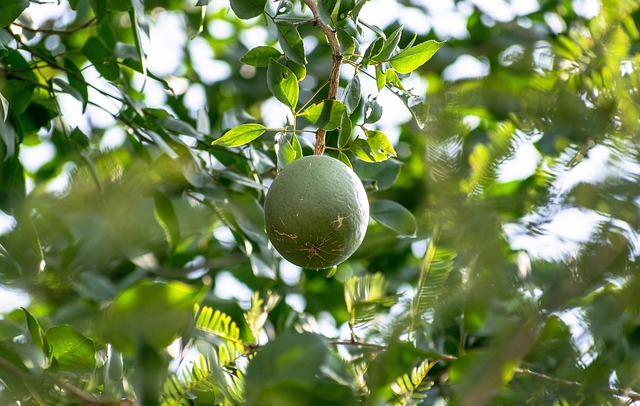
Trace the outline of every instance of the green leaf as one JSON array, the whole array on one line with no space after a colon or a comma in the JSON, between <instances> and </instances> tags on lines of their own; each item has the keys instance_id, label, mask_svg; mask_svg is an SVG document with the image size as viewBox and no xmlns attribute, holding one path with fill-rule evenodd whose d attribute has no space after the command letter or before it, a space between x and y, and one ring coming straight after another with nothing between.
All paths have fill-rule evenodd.
<instances>
[{"instance_id":1,"label":"green leaf","mask_svg":"<svg viewBox=\"0 0 640 406\"><path fill-rule=\"evenodd\" d=\"M353 54L355 50L356 42L354 38L346 31L342 29L338 28L336 31L339 43L340 43L341 53L344 55L349 56Z\"/></svg>"},{"instance_id":2,"label":"green leaf","mask_svg":"<svg viewBox=\"0 0 640 406\"><path fill-rule=\"evenodd\" d=\"M278 41L284 52L287 57L288 58L301 65L305 65L307 64L303 41L295 25L288 22L280 21L276 23Z\"/></svg>"},{"instance_id":3,"label":"green leaf","mask_svg":"<svg viewBox=\"0 0 640 406\"><path fill-rule=\"evenodd\" d=\"M44 348L44 332L39 324L35 318L31 314L27 309L23 308L22 309L25 314L26 319L29 332L31 337L31 341L38 349L43 350Z\"/></svg>"},{"instance_id":4,"label":"green leaf","mask_svg":"<svg viewBox=\"0 0 640 406\"><path fill-rule=\"evenodd\" d=\"M259 46L252 49L245 54L240 60L242 63L258 67L267 67L269 63L270 59L277 59L281 57L281 52L275 48L270 46Z\"/></svg>"},{"instance_id":5,"label":"green leaf","mask_svg":"<svg viewBox=\"0 0 640 406\"><path fill-rule=\"evenodd\" d=\"M295 334L278 335L275 340L269 342L253 357L247 369L246 378L246 404L283 404L282 399L279 403L272 396L276 395L276 391L282 393L292 385L304 390L310 390L319 383L317 376L323 363L329 355L327 345L321 336L309 333ZM285 400L285 404L302 404L298 402L290 403Z\"/></svg>"},{"instance_id":6,"label":"green leaf","mask_svg":"<svg viewBox=\"0 0 640 406\"><path fill-rule=\"evenodd\" d=\"M381 200L370 203L370 214L372 218L382 225L396 232L399 236L408 237L415 237L417 229L417 223L412 213L403 206L393 201L387 200Z\"/></svg>"},{"instance_id":7,"label":"green leaf","mask_svg":"<svg viewBox=\"0 0 640 406\"><path fill-rule=\"evenodd\" d=\"M402 167L402 163L394 159L390 159L385 161L376 163L367 163L360 161L354 161L354 170L361 180L370 180L374 181L378 190L385 190L393 186L399 175Z\"/></svg>"},{"instance_id":8,"label":"green leaf","mask_svg":"<svg viewBox=\"0 0 640 406\"><path fill-rule=\"evenodd\" d=\"M375 76L377 88L378 92L380 92L385 85L386 83L386 76L382 69L380 65L377 65L375 71Z\"/></svg>"},{"instance_id":9,"label":"green leaf","mask_svg":"<svg viewBox=\"0 0 640 406\"><path fill-rule=\"evenodd\" d=\"M267 69L267 86L276 99L292 109L294 109L297 104L299 92L297 77L291 70L273 59L271 59Z\"/></svg>"},{"instance_id":10,"label":"green leaf","mask_svg":"<svg viewBox=\"0 0 640 406\"><path fill-rule=\"evenodd\" d=\"M382 116L383 111L382 106L378 103L376 98L369 97L365 103L364 109L365 119L365 123L374 123L378 121Z\"/></svg>"},{"instance_id":11,"label":"green leaf","mask_svg":"<svg viewBox=\"0 0 640 406\"><path fill-rule=\"evenodd\" d=\"M268 0L230 0L230 4L233 11L239 18L244 19L249 19L261 15L264 11L267 1Z\"/></svg>"},{"instance_id":12,"label":"green leaf","mask_svg":"<svg viewBox=\"0 0 640 406\"><path fill-rule=\"evenodd\" d=\"M281 134L277 139L277 164L278 170L282 170L289 164L295 160L297 156L296 151L291 143L285 134Z\"/></svg>"},{"instance_id":13,"label":"green leaf","mask_svg":"<svg viewBox=\"0 0 640 406\"><path fill-rule=\"evenodd\" d=\"M165 232L170 249L175 249L178 245L180 241L180 225L171 200L161 192L157 191L154 195L154 213L158 222Z\"/></svg>"},{"instance_id":14,"label":"green leaf","mask_svg":"<svg viewBox=\"0 0 640 406\"><path fill-rule=\"evenodd\" d=\"M350 114L356 109L360 102L361 98L361 85L360 80L358 75L355 75L349 82L344 90L343 99L347 112Z\"/></svg>"},{"instance_id":15,"label":"green leaf","mask_svg":"<svg viewBox=\"0 0 640 406\"><path fill-rule=\"evenodd\" d=\"M97 37L90 37L86 42L82 49L82 52L89 60L103 77L107 80L114 81L120 77L120 71L117 62L112 57L111 53Z\"/></svg>"},{"instance_id":16,"label":"green leaf","mask_svg":"<svg viewBox=\"0 0 640 406\"><path fill-rule=\"evenodd\" d=\"M387 84L389 84L398 89L404 90L404 87L401 82L399 77L394 69L390 68L385 71L385 80Z\"/></svg>"},{"instance_id":17,"label":"green leaf","mask_svg":"<svg viewBox=\"0 0 640 406\"><path fill-rule=\"evenodd\" d=\"M161 349L169 345L192 325L194 321L194 306L202 299L209 289L207 283L200 288L177 281L162 283L144 280L124 289L114 300L106 312L104 320L104 332L108 341L121 351L125 353L132 353L142 345L151 346L156 349Z\"/></svg>"},{"instance_id":18,"label":"green leaf","mask_svg":"<svg viewBox=\"0 0 640 406\"><path fill-rule=\"evenodd\" d=\"M340 130L338 140L338 148L345 148L349 146L353 141L355 134L353 127L352 122L349 116L345 113L342 117L340 125Z\"/></svg>"},{"instance_id":19,"label":"green leaf","mask_svg":"<svg viewBox=\"0 0 640 406\"><path fill-rule=\"evenodd\" d=\"M285 65L292 71L293 71L296 76L298 81L302 81L306 76L307 71L305 65L301 65L289 59L288 58Z\"/></svg>"},{"instance_id":20,"label":"green leaf","mask_svg":"<svg viewBox=\"0 0 640 406\"><path fill-rule=\"evenodd\" d=\"M382 131L376 130L365 130L367 138L367 142L370 146L374 155L378 161L385 160L391 157L395 157L396 153L391 143L387 137Z\"/></svg>"},{"instance_id":21,"label":"green leaf","mask_svg":"<svg viewBox=\"0 0 640 406\"><path fill-rule=\"evenodd\" d=\"M344 104L335 100L324 100L307 108L301 115L303 117L320 128L322 128L328 131L334 130L340 126L343 114L345 113L346 109Z\"/></svg>"},{"instance_id":22,"label":"green leaf","mask_svg":"<svg viewBox=\"0 0 640 406\"><path fill-rule=\"evenodd\" d=\"M5 27L12 23L23 11L29 7L29 0L3 0L2 4L0 4L0 29Z\"/></svg>"},{"instance_id":23,"label":"green leaf","mask_svg":"<svg viewBox=\"0 0 640 406\"><path fill-rule=\"evenodd\" d=\"M440 48L445 43L433 40L429 40L402 51L390 59L389 62L396 71L402 74L410 73L428 61Z\"/></svg>"},{"instance_id":24,"label":"green leaf","mask_svg":"<svg viewBox=\"0 0 640 406\"><path fill-rule=\"evenodd\" d=\"M16 71L11 75L16 79L10 79L3 83L2 89L4 97L8 100L9 105L14 115L19 115L25 112L31 101L35 88L35 84L38 83L38 79L21 53L12 49L6 55L0 59L5 69Z\"/></svg>"},{"instance_id":25,"label":"green leaf","mask_svg":"<svg viewBox=\"0 0 640 406\"><path fill-rule=\"evenodd\" d=\"M372 57L378 54L381 50L384 44L384 38L378 37L371 43L365 51L363 58L362 64L365 66L369 64Z\"/></svg>"},{"instance_id":26,"label":"green leaf","mask_svg":"<svg viewBox=\"0 0 640 406\"><path fill-rule=\"evenodd\" d=\"M337 3L337 0L318 0L318 10L320 19L324 24L328 25L331 20L331 15L332 15Z\"/></svg>"},{"instance_id":27,"label":"green leaf","mask_svg":"<svg viewBox=\"0 0 640 406\"><path fill-rule=\"evenodd\" d=\"M349 13L353 10L355 4L355 0L340 0L339 7L338 5L337 20L341 21L347 18Z\"/></svg>"},{"instance_id":28,"label":"green leaf","mask_svg":"<svg viewBox=\"0 0 640 406\"><path fill-rule=\"evenodd\" d=\"M212 145L217 145L231 147L240 146L248 143L257 138L267 130L262 124L250 123L238 126L228 131L220 138L212 142Z\"/></svg>"},{"instance_id":29,"label":"green leaf","mask_svg":"<svg viewBox=\"0 0 640 406\"><path fill-rule=\"evenodd\" d=\"M9 108L9 104L6 98L0 92L0 118L1 116L3 122L5 122L8 116Z\"/></svg>"},{"instance_id":30,"label":"green leaf","mask_svg":"<svg viewBox=\"0 0 640 406\"><path fill-rule=\"evenodd\" d=\"M83 105L83 112L85 111L88 101L88 93L87 84L84 79L81 71L73 62L70 58L64 58L64 66L67 72L67 78L69 83L72 88L76 90L78 94Z\"/></svg>"},{"instance_id":31,"label":"green leaf","mask_svg":"<svg viewBox=\"0 0 640 406\"><path fill-rule=\"evenodd\" d=\"M144 17L144 5L141 0L131 0L133 7L129 9L129 13L134 42L141 68L141 72L143 75L143 89L147 79L146 56L146 52L144 48L144 45L149 42L149 28L148 23L145 22Z\"/></svg>"},{"instance_id":32,"label":"green leaf","mask_svg":"<svg viewBox=\"0 0 640 406\"><path fill-rule=\"evenodd\" d=\"M396 49L401 38L403 26L401 26L393 32L384 42L384 44L382 48L378 54L373 56L372 59L376 61L386 61L393 53Z\"/></svg>"},{"instance_id":33,"label":"green leaf","mask_svg":"<svg viewBox=\"0 0 640 406\"><path fill-rule=\"evenodd\" d=\"M348 156L342 152L340 151L338 154L338 159L350 168L353 169L351 162ZM334 271L334 275L336 270L337 272L337 267L333 267L336 268L331 270Z\"/></svg>"},{"instance_id":34,"label":"green leaf","mask_svg":"<svg viewBox=\"0 0 640 406\"><path fill-rule=\"evenodd\" d=\"M50 328L46 333L45 337L48 349L48 356L53 368L54 364L59 370L73 372L91 372L96 368L95 346L93 341L81 334L72 327L68 325L61 325Z\"/></svg>"}]
</instances>

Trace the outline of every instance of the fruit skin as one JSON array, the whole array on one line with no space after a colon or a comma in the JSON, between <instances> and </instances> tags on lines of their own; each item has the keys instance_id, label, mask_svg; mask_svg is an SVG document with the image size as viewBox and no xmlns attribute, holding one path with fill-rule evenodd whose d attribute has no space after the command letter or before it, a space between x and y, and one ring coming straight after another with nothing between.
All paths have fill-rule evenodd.
<instances>
[{"instance_id":1,"label":"fruit skin","mask_svg":"<svg viewBox=\"0 0 640 406\"><path fill-rule=\"evenodd\" d=\"M359 178L350 168L340 161L328 156L311 155L295 160L279 173L269 188L265 201L265 227L270 240L279 253L290 262L307 269L321 269L330 268L344 261L352 255L361 243L365 235L369 219L369 206L365 190Z\"/></svg>"}]
</instances>

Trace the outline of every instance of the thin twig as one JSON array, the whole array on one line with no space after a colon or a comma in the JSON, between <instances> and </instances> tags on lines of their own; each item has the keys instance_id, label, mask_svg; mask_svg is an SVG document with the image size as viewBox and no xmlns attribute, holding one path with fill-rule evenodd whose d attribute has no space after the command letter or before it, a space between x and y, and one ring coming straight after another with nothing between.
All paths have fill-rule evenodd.
<instances>
[{"instance_id":1,"label":"thin twig","mask_svg":"<svg viewBox=\"0 0 640 406\"><path fill-rule=\"evenodd\" d=\"M304 0L304 2L310 9L315 19L315 24L323 31L332 51L332 62L329 80L328 100L335 100L337 97L339 87L340 69L343 57L341 53L340 47L335 30L321 21L319 14L317 3L313 0ZM326 130L319 128L316 132L316 144L314 152L315 155L321 155L324 153L325 145L325 140Z\"/></svg>"},{"instance_id":2,"label":"thin twig","mask_svg":"<svg viewBox=\"0 0 640 406\"><path fill-rule=\"evenodd\" d=\"M580 382L563 379L554 377L537 372L532 371L524 368L516 368L515 373L536 378L550 383L573 388L582 388L586 385ZM606 392L609 394L629 399L635 401L640 401L640 393L630 389L622 389L620 388L611 387L607 388L600 388L595 390Z\"/></svg>"},{"instance_id":3,"label":"thin twig","mask_svg":"<svg viewBox=\"0 0 640 406\"><path fill-rule=\"evenodd\" d=\"M15 22L11 24L24 30L32 32L45 33L50 34L67 35L75 33L75 32L88 27L92 25L92 24L96 22L96 18L95 17L82 24L76 27L69 29L65 30L61 30L41 28L34 28Z\"/></svg>"}]
</instances>

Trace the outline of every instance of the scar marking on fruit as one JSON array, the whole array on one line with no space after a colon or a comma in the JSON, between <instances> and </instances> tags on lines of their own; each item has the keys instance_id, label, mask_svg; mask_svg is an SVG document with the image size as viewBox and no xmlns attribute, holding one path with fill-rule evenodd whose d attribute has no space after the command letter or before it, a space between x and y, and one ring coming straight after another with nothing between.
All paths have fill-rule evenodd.
<instances>
[{"instance_id":1,"label":"scar marking on fruit","mask_svg":"<svg viewBox=\"0 0 640 406\"><path fill-rule=\"evenodd\" d=\"M333 227L336 229L342 228L344 220L350 217L351 216L347 216L345 217L341 212L339 215L338 213L336 220L335 220L331 223L332 225L336 224L338 224Z\"/></svg>"},{"instance_id":2,"label":"scar marking on fruit","mask_svg":"<svg viewBox=\"0 0 640 406\"><path fill-rule=\"evenodd\" d=\"M298 237L298 236L292 233L291 234L279 231L279 230L274 228L273 230L276 234L280 236L287 237L295 241Z\"/></svg>"}]
</instances>

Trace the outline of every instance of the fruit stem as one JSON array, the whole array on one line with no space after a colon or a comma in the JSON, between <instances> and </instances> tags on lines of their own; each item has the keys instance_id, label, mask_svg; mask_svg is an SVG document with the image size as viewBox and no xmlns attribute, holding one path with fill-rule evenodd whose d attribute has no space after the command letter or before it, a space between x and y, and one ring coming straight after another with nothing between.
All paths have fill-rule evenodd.
<instances>
[{"instance_id":1,"label":"fruit stem","mask_svg":"<svg viewBox=\"0 0 640 406\"><path fill-rule=\"evenodd\" d=\"M332 63L329 80L329 88L327 100L336 100L339 87L340 70L343 57L341 53L340 47L335 30L328 25L323 23L320 18L317 4L315 0L304 0L304 2L310 9L315 19L315 24L323 31L332 51ZM325 147L325 140L326 130L318 128L316 132L316 144L314 152L315 155L323 155Z\"/></svg>"}]
</instances>

